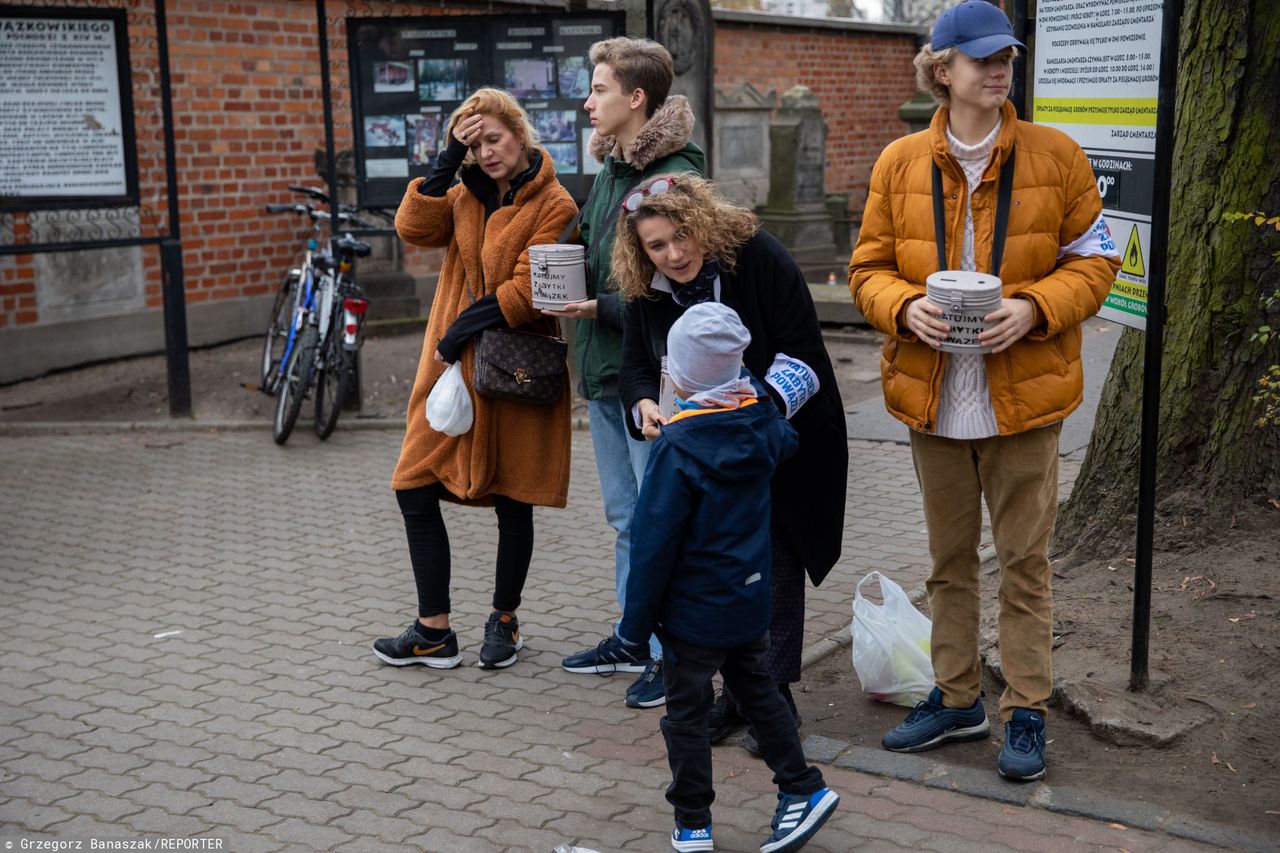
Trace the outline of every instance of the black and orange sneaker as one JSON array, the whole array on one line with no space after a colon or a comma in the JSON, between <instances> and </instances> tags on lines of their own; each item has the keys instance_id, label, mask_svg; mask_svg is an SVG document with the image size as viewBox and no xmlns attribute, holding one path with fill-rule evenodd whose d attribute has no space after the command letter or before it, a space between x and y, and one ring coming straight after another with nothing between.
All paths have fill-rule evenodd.
<instances>
[{"instance_id":1,"label":"black and orange sneaker","mask_svg":"<svg viewBox=\"0 0 1280 853\"><path fill-rule=\"evenodd\" d=\"M398 637L377 639L373 645L374 653L384 662L396 666L420 664L435 668L447 669L457 667L461 662L462 658L459 652L456 634L451 630L440 640L429 640L419 631L416 620Z\"/></svg>"},{"instance_id":2,"label":"black and orange sneaker","mask_svg":"<svg viewBox=\"0 0 1280 853\"><path fill-rule=\"evenodd\" d=\"M478 665L482 668L491 669L508 667L517 661L517 653L524 645L520 634L518 620L514 612L491 612L486 624L483 644L480 652Z\"/></svg>"}]
</instances>

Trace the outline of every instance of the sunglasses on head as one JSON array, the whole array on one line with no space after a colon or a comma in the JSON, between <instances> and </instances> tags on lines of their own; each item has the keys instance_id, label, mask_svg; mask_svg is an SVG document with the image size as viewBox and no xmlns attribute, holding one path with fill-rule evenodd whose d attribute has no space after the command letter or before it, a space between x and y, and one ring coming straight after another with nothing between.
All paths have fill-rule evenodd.
<instances>
[{"instance_id":1,"label":"sunglasses on head","mask_svg":"<svg viewBox=\"0 0 1280 853\"><path fill-rule=\"evenodd\" d=\"M646 197L665 193L677 184L677 179L669 177L663 177L651 181L626 196L621 205L623 210L627 213L632 213L636 212Z\"/></svg>"}]
</instances>

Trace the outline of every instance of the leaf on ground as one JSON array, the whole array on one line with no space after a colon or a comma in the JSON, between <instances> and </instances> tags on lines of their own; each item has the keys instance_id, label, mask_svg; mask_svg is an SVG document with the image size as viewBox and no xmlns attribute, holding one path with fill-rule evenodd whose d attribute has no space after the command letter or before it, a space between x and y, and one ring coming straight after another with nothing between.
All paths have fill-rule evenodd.
<instances>
[{"instance_id":1,"label":"leaf on ground","mask_svg":"<svg viewBox=\"0 0 1280 853\"><path fill-rule=\"evenodd\" d=\"M1266 810L1264 813L1268 815L1280 815L1280 810Z\"/></svg>"},{"instance_id":2,"label":"leaf on ground","mask_svg":"<svg viewBox=\"0 0 1280 853\"><path fill-rule=\"evenodd\" d=\"M1225 765L1229 771L1230 770L1233 773L1237 773L1237 772L1230 762L1226 762Z\"/></svg>"},{"instance_id":3,"label":"leaf on ground","mask_svg":"<svg viewBox=\"0 0 1280 853\"><path fill-rule=\"evenodd\" d=\"M1240 617L1228 618L1229 622L1236 624L1244 621L1248 621L1256 618L1256 612L1251 611L1251 612Z\"/></svg>"},{"instance_id":4,"label":"leaf on ground","mask_svg":"<svg viewBox=\"0 0 1280 853\"><path fill-rule=\"evenodd\" d=\"M1269 502L1275 509L1280 510L1280 500L1274 499L1269 499Z\"/></svg>"},{"instance_id":5,"label":"leaf on ground","mask_svg":"<svg viewBox=\"0 0 1280 853\"><path fill-rule=\"evenodd\" d=\"M1248 710L1256 709L1257 706L1257 702L1250 702L1243 705L1242 706L1243 709L1250 709Z\"/></svg>"},{"instance_id":6,"label":"leaf on ground","mask_svg":"<svg viewBox=\"0 0 1280 853\"><path fill-rule=\"evenodd\" d=\"M1211 756L1210 760L1212 764L1218 764L1222 763L1216 754L1216 752L1211 752Z\"/></svg>"},{"instance_id":7,"label":"leaf on ground","mask_svg":"<svg viewBox=\"0 0 1280 853\"><path fill-rule=\"evenodd\" d=\"M1115 822L1109 822L1108 825L1110 828L1122 830L1126 830L1128 827L1123 824Z\"/></svg>"}]
</instances>

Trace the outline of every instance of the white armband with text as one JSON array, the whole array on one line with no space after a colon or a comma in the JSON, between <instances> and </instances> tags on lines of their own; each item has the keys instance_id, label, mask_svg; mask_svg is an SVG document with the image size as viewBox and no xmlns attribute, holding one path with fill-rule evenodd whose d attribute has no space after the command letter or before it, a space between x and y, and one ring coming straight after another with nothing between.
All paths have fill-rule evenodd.
<instances>
[{"instance_id":1,"label":"white armband with text","mask_svg":"<svg viewBox=\"0 0 1280 853\"><path fill-rule=\"evenodd\" d=\"M817 394L820 388L820 383L816 374L805 362L779 352L764 377L765 381L774 388L782 399L785 407L784 415L789 420L810 399Z\"/></svg>"}]
</instances>

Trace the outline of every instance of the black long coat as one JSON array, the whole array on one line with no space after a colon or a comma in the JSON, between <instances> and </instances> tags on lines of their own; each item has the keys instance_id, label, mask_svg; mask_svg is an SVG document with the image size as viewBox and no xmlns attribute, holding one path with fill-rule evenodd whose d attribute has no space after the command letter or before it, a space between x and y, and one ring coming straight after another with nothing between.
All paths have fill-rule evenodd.
<instances>
[{"instance_id":1,"label":"black long coat","mask_svg":"<svg viewBox=\"0 0 1280 853\"><path fill-rule=\"evenodd\" d=\"M819 376L820 392L804 404L790 422L800 436L799 452L779 467L772 481L773 504L784 530L815 586L821 583L841 554L848 462L847 434L842 402L807 283L797 264L776 238L761 229L739 249L734 272L721 272L721 301L737 312L753 339L744 354L744 365L760 381L779 352L804 361ZM626 412L642 399L659 399L660 359L666 353L666 334L684 310L668 293L654 292L655 298L630 299L626 307L620 393ZM629 416L626 420L633 437L644 438ZM779 409L786 411L773 388L764 382Z\"/></svg>"}]
</instances>

